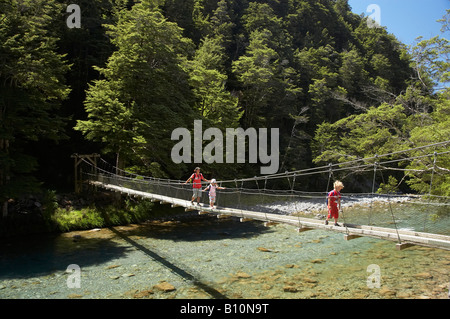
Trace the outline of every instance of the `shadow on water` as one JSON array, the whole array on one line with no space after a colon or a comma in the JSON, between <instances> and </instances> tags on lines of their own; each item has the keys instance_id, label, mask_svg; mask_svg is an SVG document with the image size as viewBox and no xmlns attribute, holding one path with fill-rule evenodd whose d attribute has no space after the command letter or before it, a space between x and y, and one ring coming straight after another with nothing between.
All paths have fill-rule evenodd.
<instances>
[{"instance_id":1,"label":"shadow on water","mask_svg":"<svg viewBox=\"0 0 450 319\"><path fill-rule=\"evenodd\" d=\"M83 238L78 241L71 236L59 235L42 235L29 238L2 240L1 244L2 248L2 252L0 255L0 279L27 278L50 275L59 272L65 272L67 268L70 264L76 264L82 267L102 264L125 255L130 248L119 244L107 238Z\"/></svg>"},{"instance_id":2,"label":"shadow on water","mask_svg":"<svg viewBox=\"0 0 450 319\"><path fill-rule=\"evenodd\" d=\"M204 215L200 216L196 213L179 216L170 216L166 218L136 225L128 226L110 227L99 232L82 231L55 235L33 235L33 237L8 239L1 240L0 269L0 280L13 279L25 279L29 278L51 276L64 273L69 265L76 264L82 268L90 266L100 265L119 258L125 258L128 253L137 249L170 270L175 274L188 281L214 298L223 299L228 298L220 292L201 280L201 274L197 274L191 267L183 265L180 260L175 260L152 248L145 244L147 240L169 240L175 242L210 241L236 238L240 239L256 237L264 233L273 232L270 228L266 227L260 222L249 222L241 223L234 218L227 220L219 219L214 215ZM74 239L74 235L81 233L79 241Z\"/></svg>"},{"instance_id":3,"label":"shadow on water","mask_svg":"<svg viewBox=\"0 0 450 319\"><path fill-rule=\"evenodd\" d=\"M155 261L166 267L176 274L184 279L192 282L193 284L207 293L212 297L218 299L227 299L227 297L212 287L205 283L200 280L198 275L194 275L191 271L184 269L177 265L173 262L169 261L167 257L161 256L161 253L158 253L148 248L134 240L117 230L112 227L108 228L118 236L134 247L138 249L144 253Z\"/></svg>"},{"instance_id":4,"label":"shadow on water","mask_svg":"<svg viewBox=\"0 0 450 319\"><path fill-rule=\"evenodd\" d=\"M134 228L126 231L129 236L139 236L156 239L188 242L199 241L206 241L223 240L224 238L233 239L247 239L258 236L265 233L269 233L274 231L269 227L265 227L262 222L239 222L236 218L224 219L219 219L213 214L200 216L194 213L178 218L174 218L166 220L154 221L144 224L140 227Z\"/></svg>"}]
</instances>

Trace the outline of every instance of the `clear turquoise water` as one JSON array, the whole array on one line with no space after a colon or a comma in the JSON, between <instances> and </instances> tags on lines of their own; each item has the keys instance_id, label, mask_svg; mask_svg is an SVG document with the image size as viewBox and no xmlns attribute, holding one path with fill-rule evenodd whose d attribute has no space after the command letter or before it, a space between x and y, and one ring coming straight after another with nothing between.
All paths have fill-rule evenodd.
<instances>
[{"instance_id":1,"label":"clear turquoise water","mask_svg":"<svg viewBox=\"0 0 450 319\"><path fill-rule=\"evenodd\" d=\"M0 259L0 298L153 298L157 299L178 298L333 298L337 299L362 298L448 298L450 266L450 255L448 251L414 246L399 252L395 248L395 243L371 238L360 238L345 242L343 235L329 231L313 230L301 233L296 232L294 227L285 225L266 227L261 222L249 222L241 223L236 219L220 220L212 216L199 216L192 212L192 216L170 221L157 221L96 231L81 231L52 236L41 236L3 241ZM66 283L72 274L65 271L70 264L78 264L81 270L80 288L69 288ZM380 288L369 288L366 281L372 273L368 271L368 265L378 265L380 272ZM170 283L176 289L169 292L162 292L154 286L163 281Z\"/></svg>"}]
</instances>

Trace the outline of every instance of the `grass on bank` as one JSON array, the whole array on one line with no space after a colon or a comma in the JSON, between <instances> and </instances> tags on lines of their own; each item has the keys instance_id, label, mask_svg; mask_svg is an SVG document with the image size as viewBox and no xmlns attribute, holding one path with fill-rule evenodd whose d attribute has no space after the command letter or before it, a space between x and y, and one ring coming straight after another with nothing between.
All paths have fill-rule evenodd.
<instances>
[{"instance_id":1,"label":"grass on bank","mask_svg":"<svg viewBox=\"0 0 450 319\"><path fill-rule=\"evenodd\" d=\"M153 203L142 202L135 205L124 205L127 207L118 207L111 205L99 208L95 206L79 209L81 210L67 210L59 207L49 218L48 225L55 230L63 232L86 229L106 227L109 226L123 225L142 222L152 217L152 207Z\"/></svg>"},{"instance_id":2,"label":"grass on bank","mask_svg":"<svg viewBox=\"0 0 450 319\"><path fill-rule=\"evenodd\" d=\"M135 201L130 199L118 200L114 203L104 204L92 204L87 207L76 209L72 206L67 208L59 207L55 195L52 191L43 206L42 215L47 227L51 231L56 231L65 232L75 230L80 230L130 224L142 222L156 216L154 209L154 204L148 200L143 200Z\"/></svg>"},{"instance_id":3,"label":"grass on bank","mask_svg":"<svg viewBox=\"0 0 450 319\"><path fill-rule=\"evenodd\" d=\"M0 238L18 236L36 233L67 232L71 231L125 225L142 222L159 217L177 213L179 211L175 209L169 209L153 203L149 200L137 200L123 196L115 197L110 194L107 196L97 194L97 198L88 200L90 201L84 205L66 205L58 203L56 191L45 191L40 198L41 208L27 213L16 212L8 215L8 217L0 220Z\"/></svg>"}]
</instances>

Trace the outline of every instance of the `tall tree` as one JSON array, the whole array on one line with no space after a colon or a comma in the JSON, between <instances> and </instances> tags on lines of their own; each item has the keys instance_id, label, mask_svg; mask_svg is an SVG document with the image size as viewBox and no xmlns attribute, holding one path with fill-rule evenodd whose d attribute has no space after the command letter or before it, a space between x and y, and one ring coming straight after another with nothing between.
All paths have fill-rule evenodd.
<instances>
[{"instance_id":1,"label":"tall tree","mask_svg":"<svg viewBox=\"0 0 450 319\"><path fill-rule=\"evenodd\" d=\"M228 50L232 42L233 38L233 29L235 25L232 20L231 15L232 14L228 4L229 0L220 0L217 5L217 7L211 19L211 23L212 31L214 35L221 38L223 47Z\"/></svg>"},{"instance_id":2,"label":"tall tree","mask_svg":"<svg viewBox=\"0 0 450 319\"><path fill-rule=\"evenodd\" d=\"M193 60L187 62L187 66L190 76L190 84L196 98L196 107L202 118L207 119L211 125L222 129L229 128L234 128L238 126L242 113L238 108L238 99L229 92L226 87L227 81L227 76L225 73L225 58L224 49L221 44L223 39L220 37L213 38L207 37L202 42L195 54Z\"/></svg>"},{"instance_id":3,"label":"tall tree","mask_svg":"<svg viewBox=\"0 0 450 319\"><path fill-rule=\"evenodd\" d=\"M118 49L110 56L106 68L97 68L105 79L95 81L89 90L86 100L86 109L89 118L85 121L78 121L76 129L82 131L88 139L104 143L106 152L113 152L116 156L118 165L123 166L127 160L140 164L143 173L161 176L168 172L176 175L180 168L175 166L170 159L171 131L178 127L191 127L193 122L192 94L189 87L187 74L182 68L184 57L192 47L191 42L182 36L182 30L174 23L167 21L159 10L158 4L150 0L145 0L133 6L131 10L121 11L117 25L109 25L112 42Z\"/></svg>"},{"instance_id":4,"label":"tall tree","mask_svg":"<svg viewBox=\"0 0 450 319\"><path fill-rule=\"evenodd\" d=\"M7 200L36 187L38 182L29 174L37 167L37 160L28 154L32 143L43 139L58 140L62 138L63 119L55 114L61 103L68 95L69 89L65 84L64 74L69 70L63 55L57 53L57 43L58 39L55 33L55 18L61 16L62 7L54 1L34 0L26 0L20 1L13 0L0 3L0 148L0 200L4 203L3 214L7 213Z\"/></svg>"}]
</instances>

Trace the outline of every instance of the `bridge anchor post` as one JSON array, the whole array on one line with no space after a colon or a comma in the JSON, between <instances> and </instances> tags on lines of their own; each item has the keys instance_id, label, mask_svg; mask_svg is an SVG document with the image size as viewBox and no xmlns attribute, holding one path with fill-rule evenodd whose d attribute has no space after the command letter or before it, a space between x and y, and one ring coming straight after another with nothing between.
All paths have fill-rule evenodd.
<instances>
[{"instance_id":1,"label":"bridge anchor post","mask_svg":"<svg viewBox=\"0 0 450 319\"><path fill-rule=\"evenodd\" d=\"M361 236L353 234L345 234L344 237L344 239L348 241L349 240L350 240L361 237Z\"/></svg>"},{"instance_id":2,"label":"bridge anchor post","mask_svg":"<svg viewBox=\"0 0 450 319\"><path fill-rule=\"evenodd\" d=\"M396 249L398 250L402 250L408 248L412 246L414 246L414 244L412 243L405 242L403 243L397 243L396 245Z\"/></svg>"},{"instance_id":3,"label":"bridge anchor post","mask_svg":"<svg viewBox=\"0 0 450 319\"><path fill-rule=\"evenodd\" d=\"M271 226L276 225L279 223L272 221L266 221L265 223L264 221L264 226L268 227Z\"/></svg>"},{"instance_id":4,"label":"bridge anchor post","mask_svg":"<svg viewBox=\"0 0 450 319\"><path fill-rule=\"evenodd\" d=\"M96 177L98 173L97 168L97 160L100 156L98 153L80 155L80 154L75 153L71 155L71 158L74 158L74 190L76 194L80 193L82 189L82 172L78 173L79 169L78 171L79 163L80 165L85 158L88 161L93 165L94 169L94 173Z\"/></svg>"}]
</instances>

